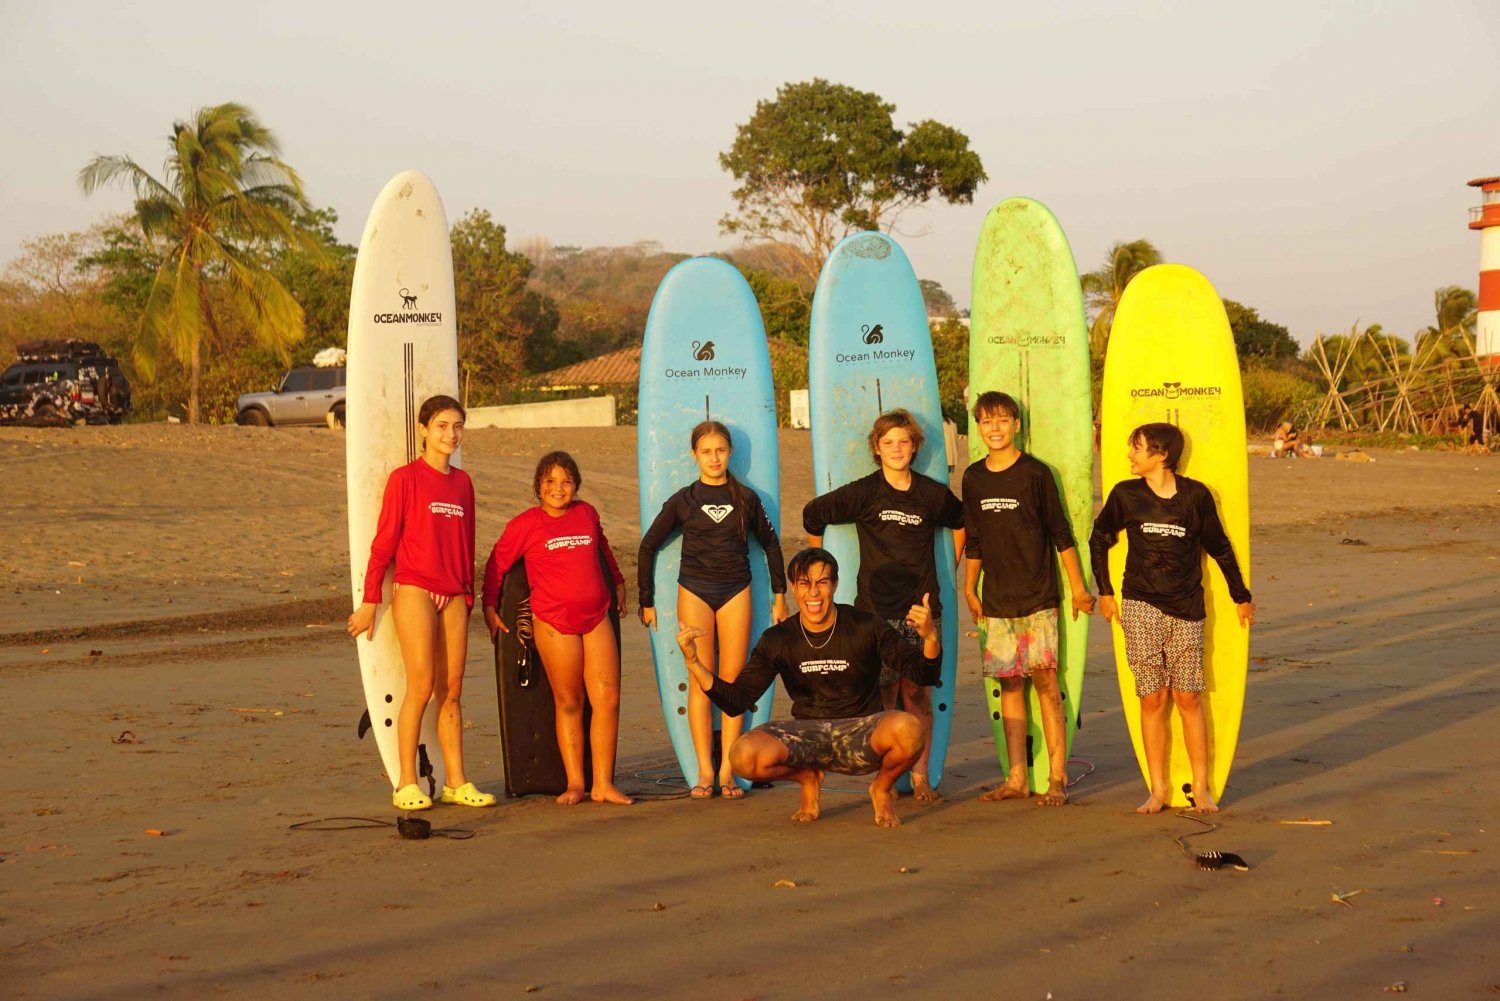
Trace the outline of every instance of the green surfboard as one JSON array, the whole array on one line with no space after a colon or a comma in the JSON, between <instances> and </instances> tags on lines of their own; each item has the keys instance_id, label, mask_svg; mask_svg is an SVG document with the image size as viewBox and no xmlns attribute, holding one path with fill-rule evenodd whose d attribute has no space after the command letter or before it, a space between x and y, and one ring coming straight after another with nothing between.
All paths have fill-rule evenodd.
<instances>
[{"instance_id":1,"label":"green surfboard","mask_svg":"<svg viewBox=\"0 0 1500 1001\"><path fill-rule=\"evenodd\" d=\"M1091 586L1087 547L1093 512L1093 425L1088 333L1079 278L1068 241L1053 214L1038 201L1012 197L991 208L982 227L974 262L971 316L969 401L992 389L1010 394L1022 407L1022 430L1016 445L1051 468L1071 527L1086 582ZM1070 589L1059 559L1059 675L1068 750L1080 723L1089 616L1073 618ZM1042 730L1038 699L1028 684L1027 752L1033 792L1046 791L1050 764ZM999 684L985 677L985 691L1001 768L1010 769L1001 717ZM988 450L971 423L968 448L971 461L983 460Z\"/></svg>"}]
</instances>

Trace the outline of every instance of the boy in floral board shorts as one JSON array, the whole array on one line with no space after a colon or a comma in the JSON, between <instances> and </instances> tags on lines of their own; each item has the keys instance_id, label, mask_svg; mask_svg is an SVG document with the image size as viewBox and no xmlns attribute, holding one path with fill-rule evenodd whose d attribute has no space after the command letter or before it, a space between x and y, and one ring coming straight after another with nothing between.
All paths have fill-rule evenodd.
<instances>
[{"instance_id":1,"label":"boy in floral board shorts","mask_svg":"<svg viewBox=\"0 0 1500 1001\"><path fill-rule=\"evenodd\" d=\"M1026 749L1027 712L1026 681L1030 681L1041 706L1041 723L1049 758L1048 790L1038 801L1047 806L1067 803L1066 734L1057 675L1059 589L1054 551L1059 555L1070 582L1073 617L1091 612L1095 604L1084 583L1078 554L1052 471L1044 463L1018 449L1014 441L1021 428L1020 406L1006 393L991 391L981 394L973 407L977 428L989 454L966 469L962 483L966 536L966 600L976 625L984 621L986 639L982 654L984 676L999 683L1004 736L1010 768L1004 784L980 796L985 802L1030 796Z\"/></svg>"}]
</instances>

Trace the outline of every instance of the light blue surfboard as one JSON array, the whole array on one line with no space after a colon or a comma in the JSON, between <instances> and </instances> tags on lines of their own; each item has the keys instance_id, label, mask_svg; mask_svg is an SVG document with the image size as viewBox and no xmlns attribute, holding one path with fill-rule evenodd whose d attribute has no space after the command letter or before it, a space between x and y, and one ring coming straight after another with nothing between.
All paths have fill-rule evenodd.
<instances>
[{"instance_id":1,"label":"light blue surfboard","mask_svg":"<svg viewBox=\"0 0 1500 1001\"><path fill-rule=\"evenodd\" d=\"M693 258L675 265L658 285L646 323L639 378L638 469L642 535L646 532L668 498L699 476L690 452L691 428L707 418L728 426L732 438L731 473L758 494L773 527L780 533L779 461L774 387L765 331L758 304L747 282L735 267L717 258ZM681 532L675 532L657 552L654 575L657 627L650 636L659 694L670 739L687 785L697 781L697 765L687 715L689 677L677 644L676 596L681 553ZM771 593L765 556L752 532L748 540L753 608L750 646L770 623ZM770 721L774 685L747 715L745 730Z\"/></svg>"},{"instance_id":2,"label":"light blue surfboard","mask_svg":"<svg viewBox=\"0 0 1500 1001\"><path fill-rule=\"evenodd\" d=\"M925 305L915 273L902 249L884 233L866 232L848 236L833 249L820 275L812 304L809 357L809 390L815 493L821 495L877 469L866 440L875 418L885 411L903 407L914 415L927 440L912 468L946 486L949 482L937 377ZM928 781L936 788L941 780L949 740L955 686L959 606L956 590L952 531L943 528L935 535L934 546L941 598L943 663L941 685L932 690L934 718ZM858 544L854 525L830 526L822 541L839 565L839 601L852 605L859 566Z\"/></svg>"}]
</instances>

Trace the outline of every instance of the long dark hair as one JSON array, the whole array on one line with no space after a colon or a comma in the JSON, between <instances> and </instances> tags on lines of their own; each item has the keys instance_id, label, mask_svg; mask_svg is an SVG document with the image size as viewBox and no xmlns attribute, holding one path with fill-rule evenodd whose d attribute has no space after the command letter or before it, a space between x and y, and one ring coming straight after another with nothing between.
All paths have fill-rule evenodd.
<instances>
[{"instance_id":1,"label":"long dark hair","mask_svg":"<svg viewBox=\"0 0 1500 1001\"><path fill-rule=\"evenodd\" d=\"M746 511L746 489L726 467L727 484L731 500L737 515L739 537L743 541L747 536ZM709 419L696 424L691 432L690 449L695 452L697 444L703 437L713 434L721 436L728 445L731 455L733 451L733 441L729 430L722 422Z\"/></svg>"}]
</instances>

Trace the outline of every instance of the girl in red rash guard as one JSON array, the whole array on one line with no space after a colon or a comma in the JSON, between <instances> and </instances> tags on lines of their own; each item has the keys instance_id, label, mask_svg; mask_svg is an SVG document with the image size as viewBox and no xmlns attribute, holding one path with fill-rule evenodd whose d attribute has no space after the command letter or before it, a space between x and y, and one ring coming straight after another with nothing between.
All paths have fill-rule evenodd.
<instances>
[{"instance_id":1,"label":"girl in red rash guard","mask_svg":"<svg viewBox=\"0 0 1500 1001\"><path fill-rule=\"evenodd\" d=\"M449 461L461 444L465 412L456 399L440 394L422 403L417 424L425 440L421 456L390 473L367 567L363 602L348 619L349 635L373 634L386 569L395 560L395 589L390 608L406 670L406 689L396 724L401 771L392 804L401 810L429 810L433 801L416 785L416 758L421 718L430 699L438 703L438 737L448 777L441 796L442 802L479 807L495 806L496 796L481 792L464 777L460 696L467 649L467 625L472 604L475 539L474 490L469 476Z\"/></svg>"},{"instance_id":2,"label":"girl in red rash guard","mask_svg":"<svg viewBox=\"0 0 1500 1001\"><path fill-rule=\"evenodd\" d=\"M634 802L613 784L618 731L620 666L614 630L609 618L611 586L622 614L627 610L624 582L593 506L574 498L582 479L576 462L566 452L554 451L542 456L535 470L534 491L540 504L508 521L485 566L483 612L492 638L501 630L508 631L497 612L503 576L524 558L535 628L534 638L554 694L557 738L569 785L556 802L571 806L584 800L582 718L585 693L593 710L590 732L594 786L588 795L597 802L628 805ZM611 580L606 580L600 562L601 554L607 563Z\"/></svg>"}]
</instances>

